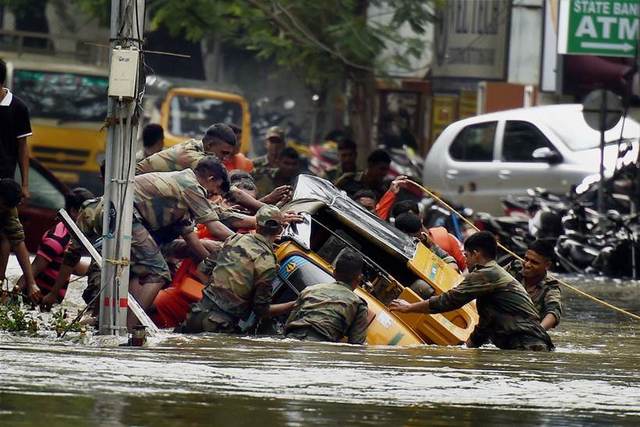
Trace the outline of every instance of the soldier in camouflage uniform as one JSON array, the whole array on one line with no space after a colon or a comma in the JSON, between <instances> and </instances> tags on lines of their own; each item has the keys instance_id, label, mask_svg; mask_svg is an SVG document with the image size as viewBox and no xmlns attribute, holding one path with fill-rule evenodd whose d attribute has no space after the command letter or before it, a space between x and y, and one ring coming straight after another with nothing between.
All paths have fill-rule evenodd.
<instances>
[{"instance_id":1,"label":"soldier in camouflage uniform","mask_svg":"<svg viewBox=\"0 0 640 427\"><path fill-rule=\"evenodd\" d=\"M390 306L391 310L403 312L440 313L457 309L476 299L479 321L467 342L467 347L479 347L489 341L501 349L515 349L537 351L552 350L554 346L547 332L540 324L540 320L536 309L524 287L495 262L497 246L494 236L488 232L478 232L465 240L465 251L471 271L460 284L445 293L432 297L426 301L411 304L403 300L394 300Z\"/></svg>"},{"instance_id":2,"label":"soldier in camouflage uniform","mask_svg":"<svg viewBox=\"0 0 640 427\"><path fill-rule=\"evenodd\" d=\"M170 147L151 156L138 163L136 167L136 175L140 175L155 172L168 172L181 171L187 169L194 169L200 160L209 155L213 156L222 161L232 154L237 141L234 132L229 126L220 123L213 125L207 129L202 141L192 140ZM234 201L253 212L257 211L264 203L233 187L229 195ZM235 214L217 206L218 212L227 224L239 222L235 227L240 227L246 224L244 216ZM275 197L277 202L282 198L282 194L275 192L271 196Z\"/></svg>"},{"instance_id":3,"label":"soldier in camouflage uniform","mask_svg":"<svg viewBox=\"0 0 640 427\"><path fill-rule=\"evenodd\" d=\"M139 243L132 247L132 256L136 261L131 271L140 278L140 287L131 286L131 291L143 308L148 309L162 287L171 281L170 271L161 251L162 245L171 245L180 236L189 248L194 259L198 262L208 257L213 246L207 248L199 238L195 230L196 223L205 225L214 238L223 240L233 233L221 223L211 203L207 198L208 194L218 194L222 191L227 191L229 185L226 169L214 156L207 156L198 162L194 170L188 169L172 172L149 173L135 177L133 241Z\"/></svg>"},{"instance_id":4,"label":"soldier in camouflage uniform","mask_svg":"<svg viewBox=\"0 0 640 427\"><path fill-rule=\"evenodd\" d=\"M41 298L41 294L35 282L28 251L25 242L25 236L23 227L19 219L17 207L22 199L22 187L15 180L8 178L4 178L0 180L0 284L4 283L6 270L11 249L14 250L17 259L23 272L25 284L25 291L33 303L39 302Z\"/></svg>"},{"instance_id":5,"label":"soldier in camouflage uniform","mask_svg":"<svg viewBox=\"0 0 640 427\"><path fill-rule=\"evenodd\" d=\"M167 172L178 171L190 168L194 169L200 160L209 155L215 156L221 161L223 161L232 154L237 141L233 131L229 126L219 123L209 127L205 133L202 140L197 140L193 139L173 146L163 150L148 157L139 162L136 167L136 175L139 175L152 172Z\"/></svg>"},{"instance_id":6,"label":"soldier in camouflage uniform","mask_svg":"<svg viewBox=\"0 0 640 427\"><path fill-rule=\"evenodd\" d=\"M346 173L335 182L335 186L340 189L345 191L349 197L353 197L359 190L370 190L374 192L376 196L376 200L379 200L389 187L385 179L389 171L391 160L390 155L384 150L379 149L373 151L369 156L367 160L367 169L363 172L358 172Z\"/></svg>"},{"instance_id":7,"label":"soldier in camouflage uniform","mask_svg":"<svg viewBox=\"0 0 640 427\"><path fill-rule=\"evenodd\" d=\"M265 142L267 153L254 159L253 160L254 171L267 168L278 168L278 159L280 154L285 146L285 139L284 132L279 126L273 126L267 130Z\"/></svg>"},{"instance_id":8,"label":"soldier in camouflage uniform","mask_svg":"<svg viewBox=\"0 0 640 427\"><path fill-rule=\"evenodd\" d=\"M193 305L187 319L175 331L186 333L215 332L236 333L247 332L255 326L253 320L284 314L291 310L294 302L272 305L272 290L271 283L276 276L277 262L273 249L273 244L282 230L282 215L277 207L266 205L259 210L256 216L257 222L257 230L255 234L237 234L229 238L221 249L211 278L203 293L203 297L201 301Z\"/></svg>"},{"instance_id":9,"label":"soldier in camouflage uniform","mask_svg":"<svg viewBox=\"0 0 640 427\"><path fill-rule=\"evenodd\" d=\"M283 149L279 156L277 168L269 169L261 168L254 173L255 181L259 197L268 195L277 188L285 186L292 186L300 172L300 158L298 153L291 146Z\"/></svg>"},{"instance_id":10,"label":"soldier in camouflage uniform","mask_svg":"<svg viewBox=\"0 0 640 427\"><path fill-rule=\"evenodd\" d=\"M366 302L352 291L362 282L362 271L363 263L362 256L350 250L346 250L337 258L334 273L336 282L310 286L304 289L300 294L285 325L285 334L287 338L294 338L306 340L338 342L345 336L350 344L363 344L366 339L366 333L368 325L368 311Z\"/></svg>"},{"instance_id":11,"label":"soldier in camouflage uniform","mask_svg":"<svg viewBox=\"0 0 640 427\"><path fill-rule=\"evenodd\" d=\"M525 255L523 263L518 260L512 262L505 268L514 278L524 285L536 308L541 319L541 325L547 330L556 327L559 323L562 313L561 290L557 281L549 277L547 273L553 262L554 254L554 247L550 242L542 240L536 240L529 247Z\"/></svg>"}]
</instances>

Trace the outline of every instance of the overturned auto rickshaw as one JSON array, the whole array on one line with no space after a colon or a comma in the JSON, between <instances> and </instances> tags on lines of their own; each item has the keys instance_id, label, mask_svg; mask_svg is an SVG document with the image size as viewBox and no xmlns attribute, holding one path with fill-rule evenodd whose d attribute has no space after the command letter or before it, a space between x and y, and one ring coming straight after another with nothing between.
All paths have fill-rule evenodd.
<instances>
[{"instance_id":1,"label":"overturned auto rickshaw","mask_svg":"<svg viewBox=\"0 0 640 427\"><path fill-rule=\"evenodd\" d=\"M366 210L352 200L326 180L308 175L301 175L298 179L292 201L282 209L302 213L304 221L287 227L276 250L279 267L277 278L273 283L273 303L292 301L305 287L333 281L332 264L343 249L350 248L362 254L365 260L365 282L354 291L368 303L370 321L367 333L367 343L371 345L410 345L421 344L456 345L465 342L479 320L474 301L459 309L441 314L411 314L391 312L387 307L394 298L402 298L413 303L422 299L408 287L417 280L423 280L432 287L436 295L455 287L463 277L423 245ZM172 293L179 294L184 301L183 307L200 299L203 285L187 273L177 276ZM156 302L159 313L165 311L161 296ZM162 326L173 326L171 320L164 324L155 320Z\"/></svg>"}]
</instances>

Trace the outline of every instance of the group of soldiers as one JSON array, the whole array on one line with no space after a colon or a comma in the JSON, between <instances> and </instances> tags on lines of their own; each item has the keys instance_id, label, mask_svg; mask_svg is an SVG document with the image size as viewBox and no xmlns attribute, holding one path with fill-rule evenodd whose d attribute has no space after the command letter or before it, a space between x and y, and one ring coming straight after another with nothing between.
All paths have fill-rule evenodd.
<instances>
[{"instance_id":1,"label":"group of soldiers","mask_svg":"<svg viewBox=\"0 0 640 427\"><path fill-rule=\"evenodd\" d=\"M206 286L201 300L192 306L185 321L176 329L184 333L210 332L245 333L256 323L251 320L289 314L283 332L293 338L328 341L338 341L346 337L348 342L360 344L366 340L367 304L352 291L362 280L363 259L359 253L345 249L334 263L335 282L309 287L294 301L272 305L271 284L278 268L273 246L285 225L301 219L295 212L282 212L279 208L290 200L295 179L302 171L301 158L295 150L286 146L283 132L277 127L269 129L266 136L266 154L251 161L239 152L240 127L215 123L207 129L201 140L194 139L164 149L162 128L150 124L143 132L144 148L137 155L131 249L130 292L147 312L152 312L155 296L172 282L171 260L192 259L197 265L199 278ZM531 248L523 265L512 265L510 274L495 263L496 241L490 233L476 233L464 242L464 254L458 241L446 232L437 244L434 236L441 231L423 227L417 210L410 205L401 212L394 200L400 189L411 189L412 182L405 177L386 182L391 160L385 150L375 150L368 156L366 169L358 172L356 146L351 140L338 141L339 164L326 172L325 177L368 210L386 220L391 216L400 230L416 237L459 271L470 271L462 283L447 293L435 296L416 288L425 301L413 305L396 299L390 309L405 312L437 313L455 309L475 299L481 321L467 343L472 348L490 341L500 348L551 350L553 346L546 330L558 324L561 314L559 287L545 278L551 257L542 244ZM95 305L100 288L100 269L95 263L82 268L82 247L71 237L55 281L41 300L48 305L58 302L71 274L82 270L88 277L88 286L83 295L86 302ZM96 247L100 248L104 210L102 198L90 198L70 211L79 228ZM196 227L207 230L210 239L200 239ZM127 325L132 328L138 320L131 316Z\"/></svg>"}]
</instances>

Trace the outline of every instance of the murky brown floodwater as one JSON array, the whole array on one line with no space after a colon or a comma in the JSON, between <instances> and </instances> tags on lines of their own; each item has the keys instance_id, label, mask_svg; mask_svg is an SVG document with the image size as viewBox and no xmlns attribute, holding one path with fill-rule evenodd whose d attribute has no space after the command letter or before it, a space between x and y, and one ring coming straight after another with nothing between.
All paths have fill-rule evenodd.
<instances>
[{"instance_id":1,"label":"murky brown floodwater","mask_svg":"<svg viewBox=\"0 0 640 427\"><path fill-rule=\"evenodd\" d=\"M287 340L209 336L186 337L168 333L151 341L148 348L112 348L99 346L94 338L70 336L61 341L51 337L31 338L0 334L0 424L15 426L127 425L148 426L192 425L235 426L446 425L640 425L640 377L639 373L640 324L565 292L566 315L558 330L552 333L558 351L548 354L500 351L492 347L475 350L426 346L410 348L376 347L304 343ZM640 313L640 283L573 278L582 289ZM75 288L71 300L80 300Z\"/></svg>"}]
</instances>

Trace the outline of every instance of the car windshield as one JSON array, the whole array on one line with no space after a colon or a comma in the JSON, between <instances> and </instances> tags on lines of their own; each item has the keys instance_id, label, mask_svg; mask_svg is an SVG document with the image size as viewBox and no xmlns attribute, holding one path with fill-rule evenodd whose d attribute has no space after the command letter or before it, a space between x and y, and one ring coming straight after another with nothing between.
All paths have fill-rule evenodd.
<instances>
[{"instance_id":1,"label":"car windshield","mask_svg":"<svg viewBox=\"0 0 640 427\"><path fill-rule=\"evenodd\" d=\"M107 114L107 96L108 80L106 76L59 72L18 69L13 73L13 89L27 105L33 118L45 118L66 121L99 122L104 120Z\"/></svg>"},{"instance_id":2,"label":"car windshield","mask_svg":"<svg viewBox=\"0 0 640 427\"><path fill-rule=\"evenodd\" d=\"M213 123L225 123L229 124L234 123L238 124L242 122L242 108L240 104L235 102L229 102L216 99L178 95L172 97L170 103L169 130L171 134L175 135L191 137L201 137L209 126Z\"/></svg>"},{"instance_id":3,"label":"car windshield","mask_svg":"<svg viewBox=\"0 0 640 427\"><path fill-rule=\"evenodd\" d=\"M582 117L582 112L575 114L548 114L541 120L573 151L579 151L598 148L600 144L600 133L589 127ZM638 123L629 118L625 121L623 137L636 139L640 136ZM622 125L621 119L612 130L605 132L605 140L606 144L617 143L621 135Z\"/></svg>"}]
</instances>

